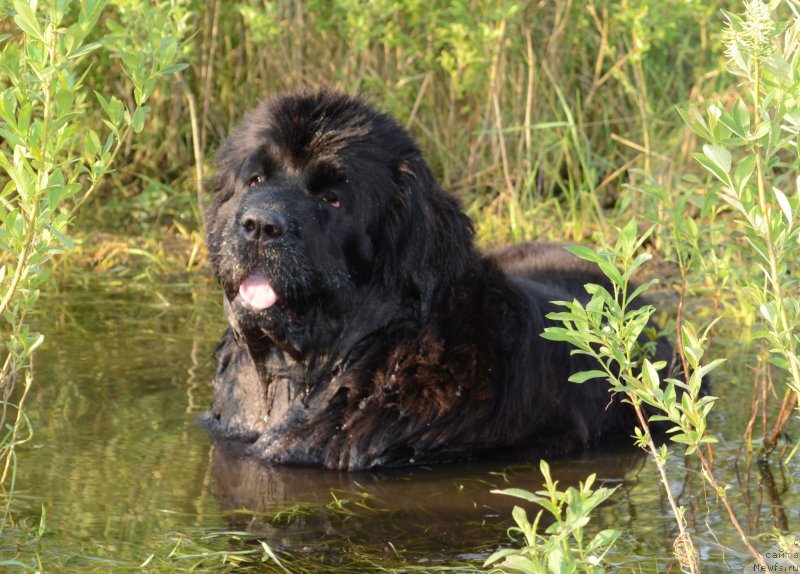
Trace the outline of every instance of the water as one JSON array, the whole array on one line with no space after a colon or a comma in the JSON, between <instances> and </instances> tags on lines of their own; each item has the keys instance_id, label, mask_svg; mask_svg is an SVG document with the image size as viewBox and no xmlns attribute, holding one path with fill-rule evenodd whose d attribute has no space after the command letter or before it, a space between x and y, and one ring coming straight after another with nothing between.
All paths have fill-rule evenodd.
<instances>
[{"instance_id":1,"label":"water","mask_svg":"<svg viewBox=\"0 0 800 574\"><path fill-rule=\"evenodd\" d=\"M19 453L20 468L13 516L18 526L0 537L0 558L41 564L46 572L129 571L180 571L199 564L200 571L235 567L237 557L250 560L263 540L288 565L304 563L304 571L376 571L378 567L422 570L455 564L479 565L496 547L509 544L506 532L515 500L489 492L511 486L539 490L538 461L507 461L352 474L313 469L265 468L225 446L213 446L195 418L211 401L212 351L223 326L220 296L212 282L201 278L191 283L150 287L94 285L47 296L35 323L48 338L36 360L36 381L27 405L36 434ZM620 486L610 503L598 510L589 529L618 528L625 532L611 560L647 572L678 571L670 553L676 529L652 463L633 448L611 447L551 462L554 476L564 484L575 484L593 472L609 486ZM715 449L718 480L733 485L730 494L741 522L752 532L771 532L773 525L798 530L798 488L776 468L774 493L765 487L767 477L734 465L738 437L749 415L752 371L741 342L727 343L732 359L715 377L715 394L723 396L712 424L724 441ZM720 504L703 487L699 475L675 462L670 469L673 493L688 510L707 572L740 571L748 559ZM36 531L43 504L46 511L46 535L36 544L20 533ZM276 566L264 563L259 571L280 571ZM798 476L794 462L785 476Z\"/></svg>"}]
</instances>

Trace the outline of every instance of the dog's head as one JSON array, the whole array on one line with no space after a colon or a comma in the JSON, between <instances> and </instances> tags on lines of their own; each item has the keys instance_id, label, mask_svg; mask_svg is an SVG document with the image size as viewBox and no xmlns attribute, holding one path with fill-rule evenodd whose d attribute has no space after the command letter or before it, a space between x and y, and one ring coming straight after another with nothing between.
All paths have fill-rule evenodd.
<instances>
[{"instance_id":1,"label":"dog's head","mask_svg":"<svg viewBox=\"0 0 800 574\"><path fill-rule=\"evenodd\" d=\"M225 293L230 321L248 338L264 337L300 354L334 335L367 299L381 297L415 303L423 316L436 291L461 274L472 252L472 226L454 199L441 190L411 137L397 122L355 98L330 92L294 94L267 100L248 114L235 132L222 145L217 160L216 195L208 215L207 239L212 265Z\"/></svg>"}]
</instances>

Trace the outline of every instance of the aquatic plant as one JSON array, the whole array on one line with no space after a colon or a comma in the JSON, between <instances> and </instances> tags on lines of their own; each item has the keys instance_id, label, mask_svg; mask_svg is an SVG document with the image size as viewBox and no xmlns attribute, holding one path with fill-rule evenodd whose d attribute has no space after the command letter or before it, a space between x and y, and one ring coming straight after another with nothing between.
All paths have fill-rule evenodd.
<instances>
[{"instance_id":1,"label":"aquatic plant","mask_svg":"<svg viewBox=\"0 0 800 574\"><path fill-rule=\"evenodd\" d=\"M545 490L534 492L516 488L491 491L534 503L541 507L532 522L523 508L515 505L512 515L517 526L509 529L510 536L522 535L523 548L510 548L499 550L486 559L483 567L494 566L502 572L515 572L525 574L537 574L550 572L600 574L606 571L603 565L604 559L622 532L614 529L605 529L596 533L589 541L584 529L590 521L592 512L615 493L616 488L601 487L593 489L597 475L592 474L576 488L570 487L563 491L558 490L558 481L553 481L548 463L542 459L540 463L540 470L545 480ZM541 529L542 518L545 514L553 520L545 529Z\"/></svg>"}]
</instances>

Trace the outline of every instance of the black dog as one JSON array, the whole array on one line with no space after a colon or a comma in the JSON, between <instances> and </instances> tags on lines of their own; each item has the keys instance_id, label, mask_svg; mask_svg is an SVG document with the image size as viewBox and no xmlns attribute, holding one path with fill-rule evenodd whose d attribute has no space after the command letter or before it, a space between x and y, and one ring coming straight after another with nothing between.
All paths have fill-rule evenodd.
<instances>
[{"instance_id":1,"label":"black dog","mask_svg":"<svg viewBox=\"0 0 800 574\"><path fill-rule=\"evenodd\" d=\"M568 382L570 373L597 367L582 355L570 356L570 347L540 338L556 300L586 299L585 282L607 283L598 270L555 245L520 245L481 256L473 245L473 226L454 198L442 191L413 140L397 122L350 96L320 91L267 100L250 113L219 150L217 194L209 213L207 237L211 261L225 294L225 311L230 324L218 349L214 402L204 421L217 437L251 442L248 452L270 463L312 464L341 469L442 461L514 448L537 448L549 454L586 446L610 436L631 435L636 420L631 409L610 395L607 383L596 380L579 385ZM661 343L659 359L672 353L667 343Z\"/></svg>"}]
</instances>

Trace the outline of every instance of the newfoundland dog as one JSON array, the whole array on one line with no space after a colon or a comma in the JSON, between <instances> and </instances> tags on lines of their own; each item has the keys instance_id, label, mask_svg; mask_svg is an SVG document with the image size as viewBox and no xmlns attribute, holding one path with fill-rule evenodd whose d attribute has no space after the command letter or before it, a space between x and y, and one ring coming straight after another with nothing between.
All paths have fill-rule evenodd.
<instances>
[{"instance_id":1,"label":"newfoundland dog","mask_svg":"<svg viewBox=\"0 0 800 574\"><path fill-rule=\"evenodd\" d=\"M524 244L481 255L474 247L472 225L454 197L443 191L410 135L393 119L352 96L324 91L269 98L249 114L219 150L217 192L208 215L207 241L213 269L224 291L224 308L229 324L218 347L213 406L203 420L217 438L249 442L248 452L267 463L315 465L348 470L443 461L522 449L553 455L633 432L634 413L600 379L578 385L567 381L571 373L596 367L583 355L570 355L570 347L541 338L556 300L586 299L584 283L607 283L596 268L555 245ZM657 355L664 359L672 350L662 342Z\"/></svg>"}]
</instances>

